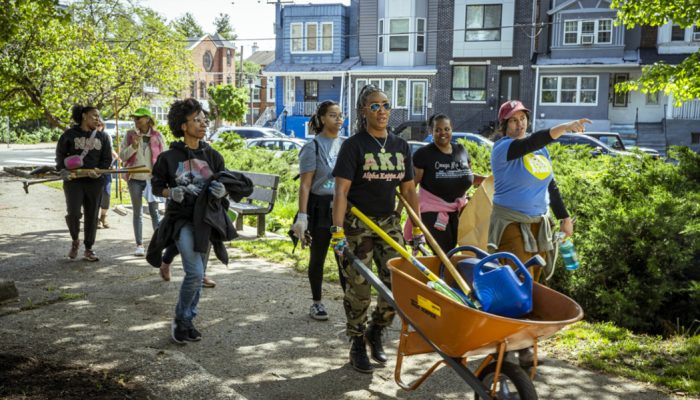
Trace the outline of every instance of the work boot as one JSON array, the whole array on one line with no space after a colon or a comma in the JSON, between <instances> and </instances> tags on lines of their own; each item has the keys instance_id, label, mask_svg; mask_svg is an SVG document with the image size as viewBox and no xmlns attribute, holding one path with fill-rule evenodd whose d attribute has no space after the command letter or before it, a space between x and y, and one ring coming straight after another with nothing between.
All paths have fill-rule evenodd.
<instances>
[{"instance_id":1,"label":"work boot","mask_svg":"<svg viewBox=\"0 0 700 400\"><path fill-rule=\"evenodd\" d=\"M373 370L373 368L369 361L366 350L364 339L362 336L354 336L351 340L352 343L350 351L350 363L353 368L358 371L364 373L371 373Z\"/></svg>"},{"instance_id":2,"label":"work boot","mask_svg":"<svg viewBox=\"0 0 700 400\"><path fill-rule=\"evenodd\" d=\"M371 351L371 357L376 361L383 364L388 360L385 353L383 347L381 340L382 332L383 328L375 324L370 324L364 335L365 340L370 347Z\"/></svg>"}]
</instances>

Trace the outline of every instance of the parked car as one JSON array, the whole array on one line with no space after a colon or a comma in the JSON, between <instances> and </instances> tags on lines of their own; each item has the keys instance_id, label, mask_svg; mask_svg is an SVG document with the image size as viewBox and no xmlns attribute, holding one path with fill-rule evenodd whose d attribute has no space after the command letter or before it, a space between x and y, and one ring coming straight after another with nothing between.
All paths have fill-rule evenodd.
<instances>
[{"instance_id":1,"label":"parked car","mask_svg":"<svg viewBox=\"0 0 700 400\"><path fill-rule=\"evenodd\" d=\"M111 136L113 140L116 138L117 130L117 120L105 120L105 127L104 131ZM134 129L133 121L123 120L118 120L119 134L122 139L128 130Z\"/></svg>"},{"instance_id":2,"label":"parked car","mask_svg":"<svg viewBox=\"0 0 700 400\"><path fill-rule=\"evenodd\" d=\"M220 134L228 132L234 132L243 139L266 138L288 138L288 136L281 132L273 128L261 127L222 127L209 136L209 141L214 142L220 140Z\"/></svg>"},{"instance_id":3,"label":"parked car","mask_svg":"<svg viewBox=\"0 0 700 400\"><path fill-rule=\"evenodd\" d=\"M657 150L650 148L634 146L634 142L628 139L627 140L622 138L618 132L585 132L586 135L596 138L613 149L623 151L628 151L632 149L638 149L643 152L646 153L655 158L660 158L660 154Z\"/></svg>"},{"instance_id":4,"label":"parked car","mask_svg":"<svg viewBox=\"0 0 700 400\"><path fill-rule=\"evenodd\" d=\"M566 133L561 136L552 143L559 143L563 145L584 145L592 148L591 154L595 156L601 155L620 156L639 156L628 151L615 150L594 137L580 134L576 134Z\"/></svg>"},{"instance_id":5,"label":"parked car","mask_svg":"<svg viewBox=\"0 0 700 400\"><path fill-rule=\"evenodd\" d=\"M428 144L429 143L423 142L410 140L408 141L407 141L410 147L411 153L413 154L420 148Z\"/></svg>"},{"instance_id":6,"label":"parked car","mask_svg":"<svg viewBox=\"0 0 700 400\"><path fill-rule=\"evenodd\" d=\"M295 150L300 151L306 142L305 140L294 138L288 138L264 137L266 138L245 139L245 147L250 148L257 147L277 151L282 151Z\"/></svg>"},{"instance_id":7,"label":"parked car","mask_svg":"<svg viewBox=\"0 0 700 400\"><path fill-rule=\"evenodd\" d=\"M483 136L477 134L465 132L453 132L451 142L456 144L458 139L462 139L474 142L480 145L488 146L489 147L493 147L493 142L487 138ZM433 138L431 133L423 141L427 143L433 143Z\"/></svg>"}]
</instances>

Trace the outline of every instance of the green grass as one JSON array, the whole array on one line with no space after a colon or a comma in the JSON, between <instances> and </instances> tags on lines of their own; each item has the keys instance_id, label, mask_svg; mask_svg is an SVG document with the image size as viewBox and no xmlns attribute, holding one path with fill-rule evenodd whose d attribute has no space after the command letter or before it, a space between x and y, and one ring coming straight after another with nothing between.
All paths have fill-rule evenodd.
<instances>
[{"instance_id":1,"label":"green grass","mask_svg":"<svg viewBox=\"0 0 700 400\"><path fill-rule=\"evenodd\" d=\"M600 371L622 375L638 381L647 382L664 387L675 393L684 393L692 395L700 395L700 335L688 336L677 335L666 339L659 336L639 335L608 322L604 323L580 322L559 333L544 343L545 349L557 358L566 360L580 366Z\"/></svg>"},{"instance_id":2,"label":"green grass","mask_svg":"<svg viewBox=\"0 0 700 400\"><path fill-rule=\"evenodd\" d=\"M116 179L113 179L111 187L111 198L110 205L123 204L130 205L131 201L127 185L125 180L121 179L121 200L117 197L115 197L117 193L117 186ZM59 180L55 181L43 183L43 185L59 190L63 190L63 181Z\"/></svg>"}]
</instances>

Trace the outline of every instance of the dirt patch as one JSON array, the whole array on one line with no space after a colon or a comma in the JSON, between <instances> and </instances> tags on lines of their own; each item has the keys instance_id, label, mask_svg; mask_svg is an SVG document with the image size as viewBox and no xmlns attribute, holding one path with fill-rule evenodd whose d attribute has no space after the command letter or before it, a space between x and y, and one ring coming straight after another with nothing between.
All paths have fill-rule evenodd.
<instances>
[{"instance_id":1,"label":"dirt patch","mask_svg":"<svg viewBox=\"0 0 700 400\"><path fill-rule=\"evenodd\" d=\"M129 382L127 377L114 377L107 373L101 373L85 369L51 363L34 358L29 358L17 355L0 353L0 398L11 400L47 400L52 399L73 400L98 399L102 400L121 399L147 399L151 398L145 390Z\"/></svg>"}]
</instances>

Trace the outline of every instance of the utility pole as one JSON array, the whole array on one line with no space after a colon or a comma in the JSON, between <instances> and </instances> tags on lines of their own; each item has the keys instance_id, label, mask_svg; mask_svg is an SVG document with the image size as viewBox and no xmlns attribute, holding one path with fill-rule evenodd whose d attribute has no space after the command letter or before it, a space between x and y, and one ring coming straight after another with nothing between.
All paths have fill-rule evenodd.
<instances>
[{"instance_id":1,"label":"utility pole","mask_svg":"<svg viewBox=\"0 0 700 400\"><path fill-rule=\"evenodd\" d=\"M243 70L243 59L244 47L242 44L240 47L240 52L239 56L240 60L239 65L239 82L238 87L243 87L244 83Z\"/></svg>"}]
</instances>

